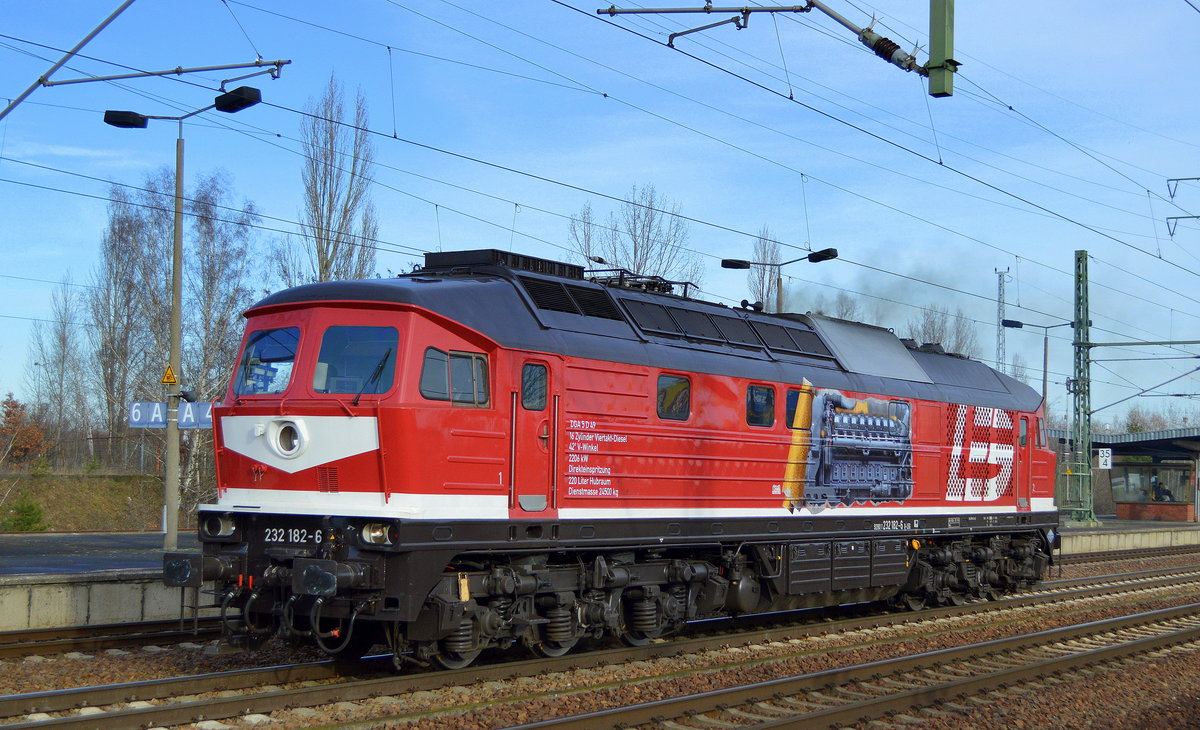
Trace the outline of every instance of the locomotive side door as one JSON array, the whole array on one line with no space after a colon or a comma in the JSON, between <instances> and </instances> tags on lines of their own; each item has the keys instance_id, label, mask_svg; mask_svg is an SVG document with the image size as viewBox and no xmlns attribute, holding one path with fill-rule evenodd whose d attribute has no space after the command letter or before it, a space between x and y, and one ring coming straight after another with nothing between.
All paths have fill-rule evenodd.
<instances>
[{"instance_id":1,"label":"locomotive side door","mask_svg":"<svg viewBox=\"0 0 1200 730\"><path fill-rule=\"evenodd\" d=\"M554 500L556 457L557 448L559 399L556 391L554 373L551 363L543 359L523 358L516 360L515 387L511 394L512 423L510 508L516 512L537 513L556 507Z\"/></svg>"},{"instance_id":2,"label":"locomotive side door","mask_svg":"<svg viewBox=\"0 0 1200 730\"><path fill-rule=\"evenodd\" d=\"M1031 483L1033 451L1033 439L1030 430L1029 416L1021 415L1018 423L1016 456L1013 461L1013 482L1015 489L1018 512L1031 511Z\"/></svg>"}]
</instances>

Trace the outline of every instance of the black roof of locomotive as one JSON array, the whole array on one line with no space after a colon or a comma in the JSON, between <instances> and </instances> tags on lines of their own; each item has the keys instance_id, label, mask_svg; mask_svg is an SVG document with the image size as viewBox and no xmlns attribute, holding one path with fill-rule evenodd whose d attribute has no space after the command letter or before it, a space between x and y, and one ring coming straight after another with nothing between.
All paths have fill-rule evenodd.
<instances>
[{"instance_id":1,"label":"black roof of locomotive","mask_svg":"<svg viewBox=\"0 0 1200 730\"><path fill-rule=\"evenodd\" d=\"M623 278L625 287L585 280L582 267L490 250L427 254L425 268L395 278L314 283L284 290L259 301L248 313L265 306L342 301L373 301L408 304L426 308L475 329L503 346L676 370L730 375L777 383L799 383L804 377L818 387L1026 411L1036 410L1042 398L1034 389L979 362L927 348L905 347L890 331L864 324L800 315L770 315L657 292L667 282L651 277L646 291L641 277Z\"/></svg>"}]
</instances>

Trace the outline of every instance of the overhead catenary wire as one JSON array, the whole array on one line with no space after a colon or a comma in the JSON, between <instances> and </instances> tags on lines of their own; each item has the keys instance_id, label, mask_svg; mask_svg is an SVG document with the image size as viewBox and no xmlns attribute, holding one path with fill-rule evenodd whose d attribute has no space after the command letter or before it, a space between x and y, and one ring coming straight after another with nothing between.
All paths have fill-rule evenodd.
<instances>
[{"instance_id":1,"label":"overhead catenary wire","mask_svg":"<svg viewBox=\"0 0 1200 730\"><path fill-rule=\"evenodd\" d=\"M1060 269L1058 269L1054 267L1047 267L1060 272L1060 273L1067 274L1069 273ZM987 243L975 238L967 237L977 242L982 243L985 245L989 245ZM837 188L839 189L850 194L856 194L852 191L850 191L844 188ZM919 218L917 219L928 224L932 224L932 222L925 219ZM896 210L898 209L893 208L893 210L900 213L904 213L904 211ZM869 198L864 198L870 202L876 202L878 201L874 201ZM1041 264L1041 262L1034 261L1032 262L1040 265L1044 265L1045 264ZM953 233L957 233L957 232L950 230L952 229L946 229ZM738 232L744 235L750 235L743 232ZM592 194L599 194L592 191L591 190ZM802 172L799 173L803 176L805 174ZM372 132L376 134L382 134L377 132ZM821 182L825 182L827 181L819 180ZM606 197L614 197L612 196L603 196ZM695 223L695 219L689 219L694 221ZM323 28L325 27L323 26L318 26ZM1005 253L1012 253L1006 251ZM404 141L409 141L407 140L401 140ZM197 85L199 84L195 84L193 85ZM451 5L453 5L452 2ZM291 110L294 111L296 110ZM800 171L795 171L798 172Z\"/></svg>"},{"instance_id":2,"label":"overhead catenary wire","mask_svg":"<svg viewBox=\"0 0 1200 730\"><path fill-rule=\"evenodd\" d=\"M983 295L979 295L963 291L964 290L956 290L962 293L982 299L990 300L990 298ZM547 241L542 240L542 242L562 249L567 250L563 246ZM914 277L902 277L904 278L908 278L911 280L924 283L931 283L924 280L918 279ZM504 226L500 224L495 224L494 222L486 221L482 221L499 228L504 228ZM894 276L898 275L894 272L883 272ZM1046 313L1040 313L1046 316L1053 316ZM269 230L279 230L277 229L266 229ZM790 245L789 243L784 245ZM385 248L380 250L386 250ZM472 216L467 215L471 218ZM399 192L404 192L403 190ZM412 197L417 197L416 195ZM454 212L459 212L458 210Z\"/></svg>"},{"instance_id":3,"label":"overhead catenary wire","mask_svg":"<svg viewBox=\"0 0 1200 730\"><path fill-rule=\"evenodd\" d=\"M506 228L505 227L505 229L506 229Z\"/></svg>"},{"instance_id":4,"label":"overhead catenary wire","mask_svg":"<svg viewBox=\"0 0 1200 730\"><path fill-rule=\"evenodd\" d=\"M990 297L986 297L986 295L970 293L951 287L943 287L948 289L948 291L955 291L964 294L970 295L979 299L990 300ZM895 276L900 276L910 280L925 283L932 283L917 279L914 277L910 277L894 273L894 271L886 271L876 268L876 270L881 271L881 273L887 274ZM543 243L557 247L560 249L566 250L564 246L551 243L551 241L546 241L542 240ZM490 225L506 229L503 225L489 221L481 221L489 224ZM604 193L594 193L594 195L604 195ZM688 219L697 222L704 222L694 219ZM751 234L743 232L739 232L745 235L751 235ZM1045 316L1052 316L1045 313L1042 314ZM374 133L382 135L382 133L376 132L372 132ZM417 195L412 197L420 199ZM845 261L850 262L850 259L845 259ZM404 193L404 195L410 195L410 193ZM461 211L456 211L456 213L461 213ZM660 213L665 213L665 211L660 211ZM346 122L342 122L342 124L346 124ZM791 244L784 244L789 246ZM353 126L352 124L347 126ZM619 199L618 197L613 199ZM475 220L481 220L480 218ZM469 217L475 217L473 216L468 216Z\"/></svg>"},{"instance_id":5,"label":"overhead catenary wire","mask_svg":"<svg viewBox=\"0 0 1200 730\"><path fill-rule=\"evenodd\" d=\"M720 72L727 74L769 94L778 96L835 122L846 126L884 144L940 167L970 181L1076 226L1142 254L1153 255L1144 250L1072 217L1054 210L951 165L939 162L923 153L799 100L789 99L780 92L678 47L671 47L672 50ZM666 46L657 40L597 15L595 19L639 36L653 43ZM1163 262L1189 274L1200 276L1200 273L1173 262ZM561 0L550 1L568 8L573 7Z\"/></svg>"}]
</instances>

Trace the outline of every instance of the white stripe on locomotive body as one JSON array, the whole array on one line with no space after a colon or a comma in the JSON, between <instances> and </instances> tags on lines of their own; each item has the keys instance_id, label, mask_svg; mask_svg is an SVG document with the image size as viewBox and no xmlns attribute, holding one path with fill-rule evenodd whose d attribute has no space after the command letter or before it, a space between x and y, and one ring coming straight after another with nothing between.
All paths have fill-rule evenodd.
<instances>
[{"instance_id":1,"label":"white stripe on locomotive body","mask_svg":"<svg viewBox=\"0 0 1200 730\"><path fill-rule=\"evenodd\" d=\"M390 493L385 500L383 493L352 492L326 493L311 491L231 488L223 490L216 505L202 505L201 509L264 514L333 515L417 520L511 520L507 495L453 495ZM754 518L791 519L852 516L906 519L975 514L1017 514L1016 506L961 506L927 507L919 511L904 506L846 506L813 511L801 509L793 513L784 508L560 508L555 516L547 517L535 512L523 513L519 519L539 520L618 519L713 519ZM1053 512L1053 499L1038 498L1032 502L1032 512Z\"/></svg>"},{"instance_id":2,"label":"white stripe on locomotive body","mask_svg":"<svg viewBox=\"0 0 1200 730\"><path fill-rule=\"evenodd\" d=\"M921 519L932 516L947 516L981 514L1029 514L1029 512L1019 512L1015 506L973 506L927 507L919 509L897 506L874 507L864 506L841 506L814 510L804 508L791 512L786 509L740 509L718 508L712 509L694 508L630 509L622 508L600 509L559 509L558 519L622 519L653 518L660 519L681 518L781 518L802 519L830 517L886 517L898 519Z\"/></svg>"},{"instance_id":3,"label":"white stripe on locomotive body","mask_svg":"<svg viewBox=\"0 0 1200 730\"><path fill-rule=\"evenodd\" d=\"M336 515L381 518L442 520L457 519L473 520L508 519L508 495L463 495L391 493L386 497L380 492L352 492L326 493L307 490L284 490L229 488L222 490L216 505L202 505L199 509L251 513L331 516Z\"/></svg>"},{"instance_id":4,"label":"white stripe on locomotive body","mask_svg":"<svg viewBox=\"0 0 1200 730\"><path fill-rule=\"evenodd\" d=\"M373 417L321 416L221 416L222 446L265 465L292 474L345 458L379 450L378 420ZM285 449L279 444L280 429L293 428L287 435L296 435L295 449Z\"/></svg>"}]
</instances>

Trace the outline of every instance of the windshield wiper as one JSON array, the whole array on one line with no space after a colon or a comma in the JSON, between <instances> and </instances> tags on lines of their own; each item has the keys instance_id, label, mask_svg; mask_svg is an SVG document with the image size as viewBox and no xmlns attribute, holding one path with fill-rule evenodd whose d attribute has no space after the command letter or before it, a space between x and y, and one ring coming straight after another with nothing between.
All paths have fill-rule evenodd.
<instances>
[{"instance_id":1,"label":"windshield wiper","mask_svg":"<svg viewBox=\"0 0 1200 730\"><path fill-rule=\"evenodd\" d=\"M357 395L351 404L357 406L361 397L379 378L387 361L392 353L392 348L389 347L381 359L376 366L371 376Z\"/></svg>"}]
</instances>

